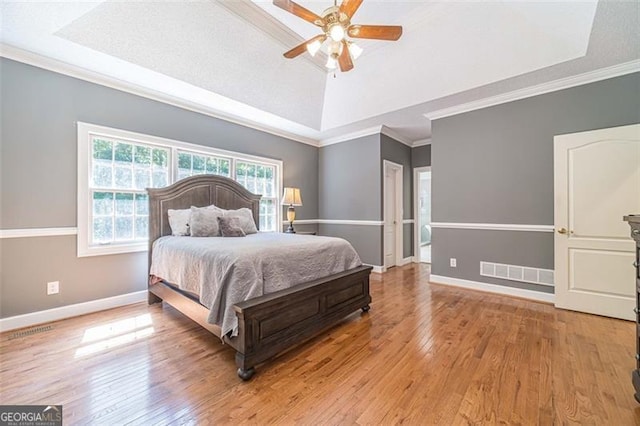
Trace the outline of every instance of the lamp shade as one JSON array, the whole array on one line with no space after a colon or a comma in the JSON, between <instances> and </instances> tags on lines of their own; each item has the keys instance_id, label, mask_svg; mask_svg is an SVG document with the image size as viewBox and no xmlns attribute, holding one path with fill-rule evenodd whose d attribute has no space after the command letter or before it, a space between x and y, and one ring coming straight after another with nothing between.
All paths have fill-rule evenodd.
<instances>
[{"instance_id":1,"label":"lamp shade","mask_svg":"<svg viewBox=\"0 0 640 426\"><path fill-rule=\"evenodd\" d=\"M284 190L282 204L285 205L302 206L302 200L299 188L285 187Z\"/></svg>"}]
</instances>

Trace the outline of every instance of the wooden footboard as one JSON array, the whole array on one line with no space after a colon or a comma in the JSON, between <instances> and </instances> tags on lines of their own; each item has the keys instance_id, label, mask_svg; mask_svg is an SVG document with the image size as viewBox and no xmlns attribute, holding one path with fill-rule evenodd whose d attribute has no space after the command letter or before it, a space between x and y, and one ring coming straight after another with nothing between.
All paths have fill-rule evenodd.
<instances>
[{"instance_id":1,"label":"wooden footboard","mask_svg":"<svg viewBox=\"0 0 640 426\"><path fill-rule=\"evenodd\" d=\"M149 303L156 303L163 300L222 339L236 350L236 363L238 367L238 376L244 380L249 380L255 372L255 366L313 337L323 330L335 325L348 315L359 309L368 312L371 299L369 289L369 276L372 268L368 266L361 266L356 268L243 302L234 306L238 320L238 333L237 337L220 336L220 327L207 323L208 309L164 283L149 285Z\"/></svg>"},{"instance_id":2,"label":"wooden footboard","mask_svg":"<svg viewBox=\"0 0 640 426\"><path fill-rule=\"evenodd\" d=\"M254 371L254 366L316 335L321 331L336 324L346 316L359 309L368 311L371 300L369 289L369 277L372 267L362 266L351 270L243 302L234 306L239 322L239 333L236 339L238 375L245 380L250 379Z\"/></svg>"}]
</instances>

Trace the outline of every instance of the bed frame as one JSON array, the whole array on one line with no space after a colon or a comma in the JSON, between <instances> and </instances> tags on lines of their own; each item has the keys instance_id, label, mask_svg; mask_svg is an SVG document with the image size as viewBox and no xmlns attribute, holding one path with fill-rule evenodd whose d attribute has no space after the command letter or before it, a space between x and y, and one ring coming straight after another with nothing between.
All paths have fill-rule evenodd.
<instances>
[{"instance_id":1,"label":"bed frame","mask_svg":"<svg viewBox=\"0 0 640 426\"><path fill-rule=\"evenodd\" d=\"M236 304L234 308L238 319L238 336L221 335L221 328L207 322L208 309L166 282L154 283L150 276L148 291L149 305L165 301L224 341L236 350L237 373L242 380L249 380L255 373L255 366L284 351L307 340L339 322L348 315L359 309L367 313L371 299L369 291L369 277L372 267L362 266ZM259 205L261 196L253 194L236 182L226 177L211 175L198 175L181 180L170 186L158 189L148 189L149 199L149 268L151 264L153 242L162 236L171 234L167 213L167 209L184 209L193 206L202 207L214 204L224 209L250 208L255 221L259 227Z\"/></svg>"}]
</instances>

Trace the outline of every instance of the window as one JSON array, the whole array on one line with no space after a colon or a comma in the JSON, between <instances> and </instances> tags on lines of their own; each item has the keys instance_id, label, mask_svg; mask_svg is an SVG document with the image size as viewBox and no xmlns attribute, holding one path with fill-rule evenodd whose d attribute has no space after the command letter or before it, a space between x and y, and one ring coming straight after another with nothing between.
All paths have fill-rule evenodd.
<instances>
[{"instance_id":1,"label":"window","mask_svg":"<svg viewBox=\"0 0 640 426\"><path fill-rule=\"evenodd\" d=\"M98 136L90 136L91 166L89 193L91 202L89 242L90 246L105 245L121 242L146 241L148 232L148 199L145 188L166 186L169 181L169 166L168 161L170 153L168 148L129 142Z\"/></svg>"},{"instance_id":2,"label":"window","mask_svg":"<svg viewBox=\"0 0 640 426\"><path fill-rule=\"evenodd\" d=\"M260 206L260 229L276 230L277 226L277 220L276 216L278 208L278 193L276 193L276 186L274 184L276 173L275 166L243 161L236 161L236 175L235 180L237 181L250 191L254 193L262 194Z\"/></svg>"},{"instance_id":3,"label":"window","mask_svg":"<svg viewBox=\"0 0 640 426\"><path fill-rule=\"evenodd\" d=\"M200 174L216 174L233 178L250 191L262 195L259 227L261 231L277 231L280 221L279 196L281 185L281 161L251 156L170 140L82 123L78 123L78 256L87 256L142 251L147 249L148 233L148 202L146 187L162 187L189 176Z\"/></svg>"},{"instance_id":4,"label":"window","mask_svg":"<svg viewBox=\"0 0 640 426\"><path fill-rule=\"evenodd\" d=\"M178 150L178 180L190 176L200 174L215 174L230 177L231 160L227 158L191 153L187 151Z\"/></svg>"}]
</instances>

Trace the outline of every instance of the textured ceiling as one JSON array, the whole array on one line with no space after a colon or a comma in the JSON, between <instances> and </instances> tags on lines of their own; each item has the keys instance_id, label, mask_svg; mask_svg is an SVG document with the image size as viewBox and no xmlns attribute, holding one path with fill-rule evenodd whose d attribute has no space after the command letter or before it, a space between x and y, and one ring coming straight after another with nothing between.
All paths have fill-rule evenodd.
<instances>
[{"instance_id":1,"label":"textured ceiling","mask_svg":"<svg viewBox=\"0 0 640 426\"><path fill-rule=\"evenodd\" d=\"M319 128L326 80L324 75L306 61L279 61L283 46L264 36L259 29L247 23L215 2L180 3L176 2L105 2L59 31L55 35L92 49L174 78L313 128Z\"/></svg>"},{"instance_id":2,"label":"textured ceiling","mask_svg":"<svg viewBox=\"0 0 640 426\"><path fill-rule=\"evenodd\" d=\"M405 32L399 42L367 41L358 42L366 49L350 73L327 74L321 65L307 54L293 60L285 60L281 53L318 33L316 27L263 1L235 0L231 1L81 2L5 2L1 3L3 44L29 51L195 105L224 116L237 117L261 127L305 139L322 140L376 126L386 126L405 139L415 141L430 137L430 122L424 115L433 111L640 59L640 3L636 1L526 2L381 1L365 0L352 22L370 24L402 24ZM299 3L319 14L333 3L329 1L303 1Z\"/></svg>"}]
</instances>

